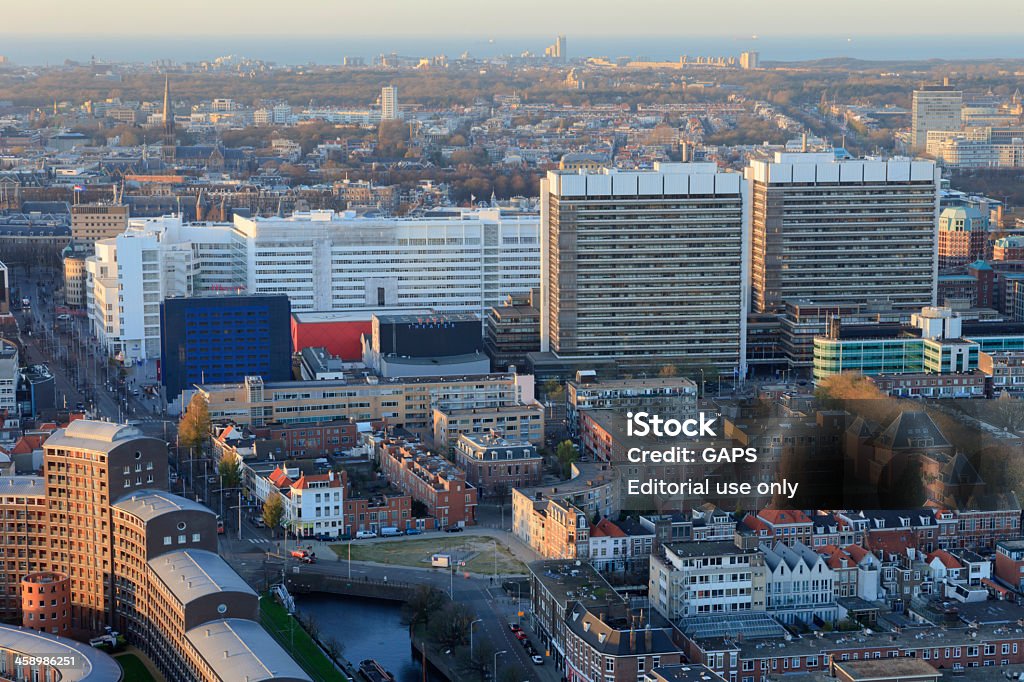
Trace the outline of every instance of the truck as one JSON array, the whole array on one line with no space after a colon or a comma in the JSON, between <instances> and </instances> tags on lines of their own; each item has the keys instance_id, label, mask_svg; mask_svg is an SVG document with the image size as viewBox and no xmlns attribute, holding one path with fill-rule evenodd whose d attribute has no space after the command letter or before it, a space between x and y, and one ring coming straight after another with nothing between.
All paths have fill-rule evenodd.
<instances>
[{"instance_id":1,"label":"truck","mask_svg":"<svg viewBox=\"0 0 1024 682\"><path fill-rule=\"evenodd\" d=\"M450 568L451 564L451 556L447 554L433 554L431 558L431 563L432 567Z\"/></svg>"}]
</instances>

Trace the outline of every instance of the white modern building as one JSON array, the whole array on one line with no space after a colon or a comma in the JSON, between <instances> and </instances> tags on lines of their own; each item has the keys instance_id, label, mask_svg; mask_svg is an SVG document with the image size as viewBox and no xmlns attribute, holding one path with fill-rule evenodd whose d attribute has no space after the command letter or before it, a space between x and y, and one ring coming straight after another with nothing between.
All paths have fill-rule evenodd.
<instances>
[{"instance_id":1,"label":"white modern building","mask_svg":"<svg viewBox=\"0 0 1024 682\"><path fill-rule=\"evenodd\" d=\"M661 552L651 555L649 578L649 598L652 607L669 620L718 614L723 615L765 611L765 596L766 570L764 554L755 549L744 549L729 541L708 541L663 544Z\"/></svg>"},{"instance_id":2,"label":"white modern building","mask_svg":"<svg viewBox=\"0 0 1024 682\"><path fill-rule=\"evenodd\" d=\"M160 351L160 304L166 297L239 291L241 287L230 224L183 224L179 217L165 217L157 219L132 220L124 233L116 237L97 241L94 255L86 259L86 304L93 333L109 354L131 362L158 358Z\"/></svg>"},{"instance_id":3,"label":"white modern building","mask_svg":"<svg viewBox=\"0 0 1024 682\"><path fill-rule=\"evenodd\" d=\"M378 310L385 308L416 308L447 312L472 312L481 316L511 294L527 293L540 282L539 216L497 209L467 210L454 209L419 218L361 218L350 212L317 211L297 214L287 218L235 218L233 223L184 223L176 216L132 221L124 234L97 242L94 255L86 260L86 302L95 336L113 354L134 361L157 358L160 350L159 305L166 297L226 293L283 293L289 296L293 311Z\"/></svg>"},{"instance_id":4,"label":"white modern building","mask_svg":"<svg viewBox=\"0 0 1024 682\"><path fill-rule=\"evenodd\" d=\"M912 93L912 118L911 145L914 150L924 151L927 143L927 134L929 130L956 130L962 125L963 92L946 84L926 86Z\"/></svg>"},{"instance_id":5,"label":"white modern building","mask_svg":"<svg viewBox=\"0 0 1024 682\"><path fill-rule=\"evenodd\" d=\"M17 347L11 342L0 338L0 426L4 425L4 417L8 415L18 417L16 394L19 375L19 356Z\"/></svg>"},{"instance_id":6,"label":"white modern building","mask_svg":"<svg viewBox=\"0 0 1024 682\"><path fill-rule=\"evenodd\" d=\"M483 318L489 308L500 304L509 294L527 293L539 284L540 261L539 216L496 209L454 210L416 218L361 218L353 212L314 211L283 218L235 218L233 234L247 293L286 293L290 298L293 312L393 308L427 308L442 312L475 312Z\"/></svg>"},{"instance_id":7,"label":"white modern building","mask_svg":"<svg viewBox=\"0 0 1024 682\"><path fill-rule=\"evenodd\" d=\"M380 98L381 112L381 121L394 120L400 118L397 97L397 88L391 85L382 87Z\"/></svg>"},{"instance_id":8,"label":"white modern building","mask_svg":"<svg viewBox=\"0 0 1024 682\"><path fill-rule=\"evenodd\" d=\"M764 557L766 569L766 610L784 623L791 624L800 621L811 625L816 617L828 623L838 618L838 608L834 599L834 589L835 575L823 557L801 542L797 541L790 546L780 542L773 547L766 544L760 545L760 550Z\"/></svg>"}]
</instances>

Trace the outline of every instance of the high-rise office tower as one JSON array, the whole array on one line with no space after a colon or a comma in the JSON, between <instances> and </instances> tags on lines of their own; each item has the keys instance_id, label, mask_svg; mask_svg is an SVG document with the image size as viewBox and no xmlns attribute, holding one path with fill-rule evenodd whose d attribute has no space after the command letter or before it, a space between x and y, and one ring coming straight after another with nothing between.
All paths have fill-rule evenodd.
<instances>
[{"instance_id":1,"label":"high-rise office tower","mask_svg":"<svg viewBox=\"0 0 1024 682\"><path fill-rule=\"evenodd\" d=\"M928 130L956 131L961 128L961 113L963 101L963 92L948 85L948 80L942 85L923 86L920 90L915 90L912 95L912 126L911 145L914 150L922 152L926 149Z\"/></svg>"},{"instance_id":2,"label":"high-rise office tower","mask_svg":"<svg viewBox=\"0 0 1024 682\"><path fill-rule=\"evenodd\" d=\"M745 169L751 197L751 297L755 313L783 313L786 301L805 300L843 304L889 301L896 310L914 311L935 303L937 263L936 233L937 229L939 172L931 161L891 160L887 161L857 160L837 161L833 153L779 153L772 162L756 160Z\"/></svg>"},{"instance_id":3,"label":"high-rise office tower","mask_svg":"<svg viewBox=\"0 0 1024 682\"><path fill-rule=\"evenodd\" d=\"M566 50L567 44L566 35L558 35L554 43L546 48L545 49L545 57L562 61L565 61L567 54Z\"/></svg>"},{"instance_id":4,"label":"high-rise office tower","mask_svg":"<svg viewBox=\"0 0 1024 682\"><path fill-rule=\"evenodd\" d=\"M380 98L381 108L381 120L394 120L399 118L398 113L397 90L395 86L389 85L382 87Z\"/></svg>"},{"instance_id":5,"label":"high-rise office tower","mask_svg":"<svg viewBox=\"0 0 1024 682\"><path fill-rule=\"evenodd\" d=\"M552 352L558 359L610 359L624 366L657 366L667 363L710 363L731 371L744 362L747 289L744 184L739 174L718 172L715 164L658 164L653 172L550 172L541 184L542 230L541 352Z\"/></svg>"},{"instance_id":6,"label":"high-rise office tower","mask_svg":"<svg viewBox=\"0 0 1024 682\"><path fill-rule=\"evenodd\" d=\"M759 53L756 51L746 51L741 53L740 58L740 67L745 70L755 69L759 68Z\"/></svg>"}]
</instances>

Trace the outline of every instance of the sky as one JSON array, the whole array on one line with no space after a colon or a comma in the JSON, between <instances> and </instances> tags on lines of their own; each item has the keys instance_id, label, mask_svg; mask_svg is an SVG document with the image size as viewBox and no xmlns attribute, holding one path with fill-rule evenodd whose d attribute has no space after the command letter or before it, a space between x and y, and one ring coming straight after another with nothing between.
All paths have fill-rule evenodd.
<instances>
[{"instance_id":1,"label":"sky","mask_svg":"<svg viewBox=\"0 0 1024 682\"><path fill-rule=\"evenodd\" d=\"M228 37L259 36L347 36L476 36L483 38L561 34L572 36L777 36L963 35L979 37L1005 26L1004 34L1024 26L1024 3L1020 0L692 0L176 0L34 0L30 2L5 0L0 35L90 37L128 35L195 37L209 35ZM974 21L957 21L967 6Z\"/></svg>"}]
</instances>

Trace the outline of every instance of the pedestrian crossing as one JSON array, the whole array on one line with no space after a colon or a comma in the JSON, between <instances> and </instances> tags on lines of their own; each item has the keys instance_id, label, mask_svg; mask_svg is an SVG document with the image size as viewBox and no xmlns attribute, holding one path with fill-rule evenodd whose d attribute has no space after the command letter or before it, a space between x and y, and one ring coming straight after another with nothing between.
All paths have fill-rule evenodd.
<instances>
[{"instance_id":1,"label":"pedestrian crossing","mask_svg":"<svg viewBox=\"0 0 1024 682\"><path fill-rule=\"evenodd\" d=\"M261 545L264 544L271 544L271 541L269 539L261 538L247 538L248 542Z\"/></svg>"}]
</instances>

